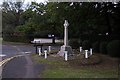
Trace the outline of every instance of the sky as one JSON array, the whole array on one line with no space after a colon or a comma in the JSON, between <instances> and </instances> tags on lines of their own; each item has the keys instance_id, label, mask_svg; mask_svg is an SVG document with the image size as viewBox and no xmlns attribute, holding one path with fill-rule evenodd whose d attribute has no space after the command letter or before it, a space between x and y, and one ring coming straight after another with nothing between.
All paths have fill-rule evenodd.
<instances>
[{"instance_id":1,"label":"sky","mask_svg":"<svg viewBox=\"0 0 120 80\"><path fill-rule=\"evenodd\" d=\"M25 2L23 3L27 4L28 2L35 1L39 3L41 2L45 2L47 0L25 0Z\"/></svg>"},{"instance_id":2,"label":"sky","mask_svg":"<svg viewBox=\"0 0 120 80\"><path fill-rule=\"evenodd\" d=\"M45 2L47 0L25 0L24 3L25 4L32 2L30 1L35 1L39 3L41 2ZM0 4L2 4L3 1L21 1L19 0L0 0ZM22 0L22 1L23 1L24 0Z\"/></svg>"}]
</instances>

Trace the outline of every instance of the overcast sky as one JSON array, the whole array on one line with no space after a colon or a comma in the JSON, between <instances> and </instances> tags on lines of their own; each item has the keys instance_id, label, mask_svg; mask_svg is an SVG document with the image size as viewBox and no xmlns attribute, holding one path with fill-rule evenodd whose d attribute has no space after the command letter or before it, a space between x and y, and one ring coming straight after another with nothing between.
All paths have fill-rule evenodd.
<instances>
[{"instance_id":1,"label":"overcast sky","mask_svg":"<svg viewBox=\"0 0 120 80\"><path fill-rule=\"evenodd\" d=\"M35 1L39 3L41 2L45 2L47 0L25 0L25 4L32 1Z\"/></svg>"},{"instance_id":2,"label":"overcast sky","mask_svg":"<svg viewBox=\"0 0 120 80\"><path fill-rule=\"evenodd\" d=\"M48 1L46 0L25 0L24 4L25 3L26 4L32 2L30 1L34 1L39 2L37 3ZM19 0L0 0L0 3L1 5L3 1L21 1ZM22 1L23 1L24 0L22 0Z\"/></svg>"}]
</instances>

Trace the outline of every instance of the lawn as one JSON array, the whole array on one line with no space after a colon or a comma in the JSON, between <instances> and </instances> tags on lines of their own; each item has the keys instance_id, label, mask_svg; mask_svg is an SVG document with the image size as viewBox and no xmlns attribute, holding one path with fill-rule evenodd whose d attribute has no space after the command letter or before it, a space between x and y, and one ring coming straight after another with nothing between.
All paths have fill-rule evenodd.
<instances>
[{"instance_id":1,"label":"lawn","mask_svg":"<svg viewBox=\"0 0 120 80\"><path fill-rule=\"evenodd\" d=\"M84 57L83 55L79 55L79 56L72 60L66 61L64 61L64 58L57 56L53 54L54 55L49 55L47 59L43 59L45 58L42 56L34 55L32 56L34 60L36 63L37 64L46 64L45 70L41 73L43 74L39 74L39 77L44 78L118 78L118 59L116 58L110 58L110 57L105 55L95 54L88 59L87 60L82 57ZM83 65L83 61L89 63L84 63ZM97 60L98 63L96 63ZM95 65L94 63L95 62Z\"/></svg>"}]
</instances>

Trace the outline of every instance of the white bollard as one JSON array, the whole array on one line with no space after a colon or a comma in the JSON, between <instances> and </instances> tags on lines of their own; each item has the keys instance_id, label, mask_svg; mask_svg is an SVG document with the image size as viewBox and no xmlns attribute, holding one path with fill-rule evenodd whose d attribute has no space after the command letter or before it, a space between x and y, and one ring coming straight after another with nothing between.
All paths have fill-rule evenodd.
<instances>
[{"instance_id":1,"label":"white bollard","mask_svg":"<svg viewBox=\"0 0 120 80\"><path fill-rule=\"evenodd\" d=\"M65 54L65 61L69 60L68 59L68 54L67 53L69 52L65 51L64 50Z\"/></svg>"},{"instance_id":2,"label":"white bollard","mask_svg":"<svg viewBox=\"0 0 120 80\"><path fill-rule=\"evenodd\" d=\"M50 52L51 51L51 47L50 45L48 51Z\"/></svg>"},{"instance_id":3,"label":"white bollard","mask_svg":"<svg viewBox=\"0 0 120 80\"><path fill-rule=\"evenodd\" d=\"M42 52L41 54L41 48L38 48L39 52L39 56L41 56Z\"/></svg>"},{"instance_id":4,"label":"white bollard","mask_svg":"<svg viewBox=\"0 0 120 80\"><path fill-rule=\"evenodd\" d=\"M92 55L92 48L90 48L90 55Z\"/></svg>"},{"instance_id":5,"label":"white bollard","mask_svg":"<svg viewBox=\"0 0 120 80\"><path fill-rule=\"evenodd\" d=\"M82 47L80 47L80 52L82 52Z\"/></svg>"},{"instance_id":6,"label":"white bollard","mask_svg":"<svg viewBox=\"0 0 120 80\"><path fill-rule=\"evenodd\" d=\"M88 58L88 50L85 50L85 58Z\"/></svg>"},{"instance_id":7,"label":"white bollard","mask_svg":"<svg viewBox=\"0 0 120 80\"><path fill-rule=\"evenodd\" d=\"M44 50L45 55L45 59L47 59L47 50Z\"/></svg>"}]
</instances>

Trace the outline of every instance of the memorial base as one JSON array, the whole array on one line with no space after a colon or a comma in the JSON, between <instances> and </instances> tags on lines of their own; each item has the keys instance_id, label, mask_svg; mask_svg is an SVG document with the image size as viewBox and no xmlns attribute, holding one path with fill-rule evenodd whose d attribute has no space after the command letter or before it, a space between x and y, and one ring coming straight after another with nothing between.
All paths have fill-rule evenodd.
<instances>
[{"instance_id":1,"label":"memorial base","mask_svg":"<svg viewBox=\"0 0 120 80\"><path fill-rule=\"evenodd\" d=\"M65 52L63 51L68 51L68 55L72 54L72 50L71 46L63 46L65 45L61 46L61 48L59 52L58 51L58 55L63 56L64 56Z\"/></svg>"}]
</instances>

